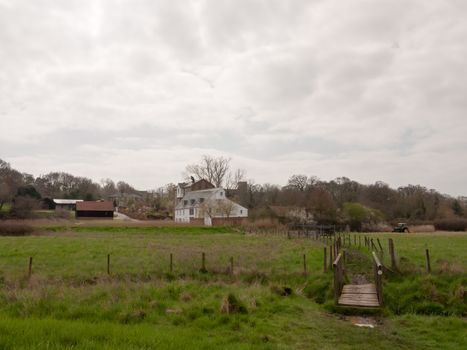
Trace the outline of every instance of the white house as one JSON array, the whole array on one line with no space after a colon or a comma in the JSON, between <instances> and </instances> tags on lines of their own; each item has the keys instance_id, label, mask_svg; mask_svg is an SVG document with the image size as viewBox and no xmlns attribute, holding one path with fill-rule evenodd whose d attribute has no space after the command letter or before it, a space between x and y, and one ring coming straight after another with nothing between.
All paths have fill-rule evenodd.
<instances>
[{"instance_id":1,"label":"white house","mask_svg":"<svg viewBox=\"0 0 467 350\"><path fill-rule=\"evenodd\" d=\"M177 195L174 218L176 222L188 223L194 220L199 219L203 220L205 225L211 225L214 218L224 218L224 219L248 217L248 209L234 202L226 197L226 191L222 188L214 188L214 186L205 180L201 180L190 185L183 183L179 184L177 190Z\"/></svg>"}]
</instances>

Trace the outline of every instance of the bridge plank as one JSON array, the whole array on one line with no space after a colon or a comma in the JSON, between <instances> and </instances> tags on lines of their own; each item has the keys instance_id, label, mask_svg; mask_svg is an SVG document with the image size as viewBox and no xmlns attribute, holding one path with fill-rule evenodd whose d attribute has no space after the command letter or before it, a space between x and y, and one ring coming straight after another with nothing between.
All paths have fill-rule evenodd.
<instances>
[{"instance_id":1,"label":"bridge plank","mask_svg":"<svg viewBox=\"0 0 467 350\"><path fill-rule=\"evenodd\" d=\"M344 285L341 295L338 301L338 305L344 306L365 307L380 307L376 291L376 286L373 284L365 284L363 285Z\"/></svg>"}]
</instances>

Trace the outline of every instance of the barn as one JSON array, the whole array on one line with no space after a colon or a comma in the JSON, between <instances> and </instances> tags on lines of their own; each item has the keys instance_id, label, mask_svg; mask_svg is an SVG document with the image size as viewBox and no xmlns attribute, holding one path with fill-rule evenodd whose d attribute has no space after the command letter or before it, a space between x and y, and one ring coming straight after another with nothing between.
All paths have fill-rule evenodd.
<instances>
[{"instance_id":1,"label":"barn","mask_svg":"<svg viewBox=\"0 0 467 350\"><path fill-rule=\"evenodd\" d=\"M81 202L76 202L76 218L108 218L112 219L114 215L114 206L112 201L85 201Z\"/></svg>"}]
</instances>

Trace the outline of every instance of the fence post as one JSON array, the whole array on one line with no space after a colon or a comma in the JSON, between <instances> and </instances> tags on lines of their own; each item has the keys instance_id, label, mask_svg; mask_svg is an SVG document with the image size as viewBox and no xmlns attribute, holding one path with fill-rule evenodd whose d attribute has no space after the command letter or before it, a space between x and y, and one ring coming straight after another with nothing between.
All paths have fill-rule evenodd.
<instances>
[{"instance_id":1,"label":"fence post","mask_svg":"<svg viewBox=\"0 0 467 350\"><path fill-rule=\"evenodd\" d=\"M110 254L108 254L107 257L107 274L110 275Z\"/></svg>"},{"instance_id":2,"label":"fence post","mask_svg":"<svg viewBox=\"0 0 467 350\"><path fill-rule=\"evenodd\" d=\"M28 275L28 278L31 278L32 274L32 264L33 258L31 257L29 257Z\"/></svg>"},{"instance_id":3,"label":"fence post","mask_svg":"<svg viewBox=\"0 0 467 350\"><path fill-rule=\"evenodd\" d=\"M173 271L173 255L174 254L170 253L170 273L174 272Z\"/></svg>"},{"instance_id":4,"label":"fence post","mask_svg":"<svg viewBox=\"0 0 467 350\"><path fill-rule=\"evenodd\" d=\"M306 260L306 254L303 254L303 271L304 275L307 275L307 271Z\"/></svg>"},{"instance_id":5,"label":"fence post","mask_svg":"<svg viewBox=\"0 0 467 350\"><path fill-rule=\"evenodd\" d=\"M233 276L234 272L234 258L232 257L230 257L230 274L232 274Z\"/></svg>"},{"instance_id":6,"label":"fence post","mask_svg":"<svg viewBox=\"0 0 467 350\"><path fill-rule=\"evenodd\" d=\"M427 248L425 252L426 254L426 259L427 269L428 273L431 273L431 269L430 258L429 251Z\"/></svg>"},{"instance_id":7,"label":"fence post","mask_svg":"<svg viewBox=\"0 0 467 350\"><path fill-rule=\"evenodd\" d=\"M383 248L379 239L380 238L377 238L377 242L379 246L381 252L383 252Z\"/></svg>"},{"instance_id":8,"label":"fence post","mask_svg":"<svg viewBox=\"0 0 467 350\"><path fill-rule=\"evenodd\" d=\"M358 235L359 249L361 246L361 235Z\"/></svg>"},{"instance_id":9,"label":"fence post","mask_svg":"<svg viewBox=\"0 0 467 350\"><path fill-rule=\"evenodd\" d=\"M376 248L376 246L373 241L373 239L372 237L370 241L371 243L371 249L375 250L375 251L379 250Z\"/></svg>"},{"instance_id":10,"label":"fence post","mask_svg":"<svg viewBox=\"0 0 467 350\"><path fill-rule=\"evenodd\" d=\"M397 270L396 258L395 255L393 239L391 238L389 238L389 250L391 262L391 267L393 270Z\"/></svg>"}]
</instances>

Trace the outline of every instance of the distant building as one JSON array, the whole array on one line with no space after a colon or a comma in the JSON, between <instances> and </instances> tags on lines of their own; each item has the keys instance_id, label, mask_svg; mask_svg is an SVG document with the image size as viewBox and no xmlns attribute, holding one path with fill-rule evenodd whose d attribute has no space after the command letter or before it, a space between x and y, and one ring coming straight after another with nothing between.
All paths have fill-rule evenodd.
<instances>
[{"instance_id":1,"label":"distant building","mask_svg":"<svg viewBox=\"0 0 467 350\"><path fill-rule=\"evenodd\" d=\"M215 188L211 183L203 179L190 184L184 183L179 183L177 189L175 210L174 217L176 222L186 223L195 222L203 223L206 225L211 225L217 221L222 220L234 220L248 217L248 209L234 202L226 197L226 192L222 187Z\"/></svg>"},{"instance_id":2,"label":"distant building","mask_svg":"<svg viewBox=\"0 0 467 350\"><path fill-rule=\"evenodd\" d=\"M82 201L77 203L76 204L76 218L113 218L114 214L114 205L112 201Z\"/></svg>"},{"instance_id":3,"label":"distant building","mask_svg":"<svg viewBox=\"0 0 467 350\"><path fill-rule=\"evenodd\" d=\"M76 204L79 202L83 202L83 200L77 199L53 199L53 202L56 210L76 210Z\"/></svg>"}]
</instances>

